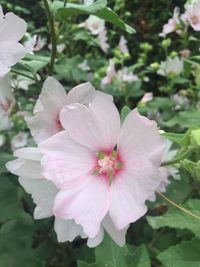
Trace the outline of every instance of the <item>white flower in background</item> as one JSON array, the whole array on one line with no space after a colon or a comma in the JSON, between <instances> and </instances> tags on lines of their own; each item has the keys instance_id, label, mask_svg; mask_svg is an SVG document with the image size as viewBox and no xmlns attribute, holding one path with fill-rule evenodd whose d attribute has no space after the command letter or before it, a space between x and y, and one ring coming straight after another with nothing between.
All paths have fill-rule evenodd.
<instances>
[{"instance_id":1,"label":"white flower in background","mask_svg":"<svg viewBox=\"0 0 200 267\"><path fill-rule=\"evenodd\" d=\"M184 58L189 58L191 53L191 51L187 49L183 49L185 50L182 50L179 52L181 56L181 58L186 59Z\"/></svg>"},{"instance_id":2,"label":"white flower in background","mask_svg":"<svg viewBox=\"0 0 200 267\"><path fill-rule=\"evenodd\" d=\"M139 80L137 79L139 79L137 75L136 75L132 72L128 71L128 69L129 68L125 67L124 68L118 71L117 74L117 79L121 81L131 83L137 81Z\"/></svg>"},{"instance_id":3,"label":"white flower in background","mask_svg":"<svg viewBox=\"0 0 200 267\"><path fill-rule=\"evenodd\" d=\"M66 46L64 43L60 43L62 44L58 44L57 47L57 52L60 53L61 53L65 50ZM52 46L50 43L48 46L49 50L51 50Z\"/></svg>"},{"instance_id":4,"label":"white flower in background","mask_svg":"<svg viewBox=\"0 0 200 267\"><path fill-rule=\"evenodd\" d=\"M106 54L109 47L109 44L107 43L108 39L107 34L107 30L104 30L100 32L97 38L98 38L98 41L101 49L102 49Z\"/></svg>"},{"instance_id":5,"label":"white flower in background","mask_svg":"<svg viewBox=\"0 0 200 267\"><path fill-rule=\"evenodd\" d=\"M5 141L5 136L4 135L0 135L0 147L2 147L4 145Z\"/></svg>"},{"instance_id":6,"label":"white flower in background","mask_svg":"<svg viewBox=\"0 0 200 267\"><path fill-rule=\"evenodd\" d=\"M91 5L94 1L95 0L84 0L84 5Z\"/></svg>"},{"instance_id":7,"label":"white flower in background","mask_svg":"<svg viewBox=\"0 0 200 267\"><path fill-rule=\"evenodd\" d=\"M148 92L147 94L146 92L140 101L142 103L146 103L152 100L153 98L153 93L152 92Z\"/></svg>"},{"instance_id":8,"label":"white flower in background","mask_svg":"<svg viewBox=\"0 0 200 267\"><path fill-rule=\"evenodd\" d=\"M166 166L168 167L161 167L159 168L160 176L161 181L156 191L159 192L166 192L166 189L167 187L170 183L169 179L168 179L170 176L177 180L181 179L180 178L179 172L177 168L170 166ZM165 147L162 158L162 162L170 161L171 160L176 156L177 152L177 150L170 150L172 145L172 142L166 139L165 140ZM156 199L156 194L154 194L148 199L151 201L155 201Z\"/></svg>"},{"instance_id":9,"label":"white flower in background","mask_svg":"<svg viewBox=\"0 0 200 267\"><path fill-rule=\"evenodd\" d=\"M121 52L121 53L125 54L129 53L129 50L127 45L127 41L124 36L121 36L120 39L118 46L118 47Z\"/></svg>"},{"instance_id":10,"label":"white flower in background","mask_svg":"<svg viewBox=\"0 0 200 267\"><path fill-rule=\"evenodd\" d=\"M10 128L11 126L11 122L9 118L10 115L13 108L15 104L15 101L14 96L13 96L11 87L7 79L5 78L1 78L0 81L0 131L6 130Z\"/></svg>"},{"instance_id":11,"label":"white flower in background","mask_svg":"<svg viewBox=\"0 0 200 267\"><path fill-rule=\"evenodd\" d=\"M100 94L111 101L113 100L111 96L95 90L95 88L89 82L81 84L77 86L70 90L67 94L61 84L57 80L52 77L48 77L44 83L40 96L36 103L34 110L34 115L31 117L27 117L26 120L27 124L36 143L40 143L49 137L59 132L63 129L62 125L60 121L60 112L63 106L73 103L79 103L87 105L92 101L96 94Z\"/></svg>"},{"instance_id":12,"label":"white flower in background","mask_svg":"<svg viewBox=\"0 0 200 267\"><path fill-rule=\"evenodd\" d=\"M31 37L25 42L24 43L25 46L29 52L36 52L41 50L46 44L47 43L46 38L42 38L42 37L38 35L34 35Z\"/></svg>"},{"instance_id":13,"label":"white flower in background","mask_svg":"<svg viewBox=\"0 0 200 267\"><path fill-rule=\"evenodd\" d=\"M183 107L186 109L188 106L189 108L189 99L185 96L177 93L177 94L172 95L171 99L172 97L172 99L176 104L175 110L179 110L182 106Z\"/></svg>"},{"instance_id":14,"label":"white flower in background","mask_svg":"<svg viewBox=\"0 0 200 267\"><path fill-rule=\"evenodd\" d=\"M22 132L20 132L14 136L11 141L11 142L12 151L16 151L15 150L26 146L28 142L28 133Z\"/></svg>"},{"instance_id":15,"label":"white flower in background","mask_svg":"<svg viewBox=\"0 0 200 267\"><path fill-rule=\"evenodd\" d=\"M5 15L4 16L3 11L1 5L0 6L0 77L4 76L6 74L10 71L11 66L15 65L22 57L24 57L27 52L27 50L23 45L19 43L19 40L21 40L25 33L27 28L27 25L25 21L14 14L10 12Z\"/></svg>"},{"instance_id":16,"label":"white flower in background","mask_svg":"<svg viewBox=\"0 0 200 267\"><path fill-rule=\"evenodd\" d=\"M88 19L86 20L84 24L85 24L85 28L89 29L93 35L97 35L101 33L105 28L105 21L93 15L90 15Z\"/></svg>"},{"instance_id":17,"label":"white flower in background","mask_svg":"<svg viewBox=\"0 0 200 267\"><path fill-rule=\"evenodd\" d=\"M113 60L110 60L109 63L109 65L107 69L106 76L102 79L101 84L103 85L107 85L112 83L115 78L116 80L117 72L116 74L115 64Z\"/></svg>"},{"instance_id":18,"label":"white flower in background","mask_svg":"<svg viewBox=\"0 0 200 267\"><path fill-rule=\"evenodd\" d=\"M188 5L186 6L186 10L184 16L184 18L190 25L195 31L200 31L200 1L197 1L193 3L194 4Z\"/></svg>"},{"instance_id":19,"label":"white flower in background","mask_svg":"<svg viewBox=\"0 0 200 267\"><path fill-rule=\"evenodd\" d=\"M161 63L160 68L157 72L157 74L164 76L173 75L179 75L183 70L183 60L178 58L179 57L172 58L168 57L166 61L162 62Z\"/></svg>"},{"instance_id":20,"label":"white flower in background","mask_svg":"<svg viewBox=\"0 0 200 267\"><path fill-rule=\"evenodd\" d=\"M179 32L177 28L180 23L179 14L180 16L180 9L177 7L176 6L174 10L173 17L167 21L169 22L163 26L163 30L162 31L159 35L159 36L164 37L166 37L166 35L172 32Z\"/></svg>"},{"instance_id":21,"label":"white flower in background","mask_svg":"<svg viewBox=\"0 0 200 267\"><path fill-rule=\"evenodd\" d=\"M84 71L89 71L90 70L90 66L88 64L87 60L84 60L82 63L78 64L78 68Z\"/></svg>"},{"instance_id":22,"label":"white flower in background","mask_svg":"<svg viewBox=\"0 0 200 267\"><path fill-rule=\"evenodd\" d=\"M11 80L11 83L12 87L19 89L21 89L27 91L29 89L29 85L35 84L35 81L26 77L19 75L17 77Z\"/></svg>"},{"instance_id":23,"label":"white flower in background","mask_svg":"<svg viewBox=\"0 0 200 267\"><path fill-rule=\"evenodd\" d=\"M115 61L111 60L109 61L109 65L107 69L106 75L102 80L101 82L102 86L108 85L110 84L116 79L120 81L125 82L131 83L137 81L139 79L137 75L136 75L132 72L128 71L128 68L126 67L118 71L116 71L114 62Z\"/></svg>"}]
</instances>

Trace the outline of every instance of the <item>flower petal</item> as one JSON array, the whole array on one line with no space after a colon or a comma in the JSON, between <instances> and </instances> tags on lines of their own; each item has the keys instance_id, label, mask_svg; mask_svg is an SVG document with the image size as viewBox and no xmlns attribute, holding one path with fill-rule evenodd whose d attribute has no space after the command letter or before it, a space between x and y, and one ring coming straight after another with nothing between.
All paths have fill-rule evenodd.
<instances>
[{"instance_id":1,"label":"flower petal","mask_svg":"<svg viewBox=\"0 0 200 267\"><path fill-rule=\"evenodd\" d=\"M81 176L84 181L84 176L89 174L93 172L96 163L96 159L91 150L77 143L72 139L71 139L66 131L63 131L51 137L39 145L40 150L44 153L45 156L42 162L44 169L43 173L46 178L53 181L59 188L63 188L65 186L70 182L75 182L76 179L80 180Z\"/></svg>"},{"instance_id":2,"label":"flower petal","mask_svg":"<svg viewBox=\"0 0 200 267\"><path fill-rule=\"evenodd\" d=\"M61 109L67 102L67 97L66 93L64 89L59 82L52 77L48 77L44 83L42 91L36 104L35 111L34 109L35 114L34 116L26 119L26 121L36 142L39 143L58 132L62 129L59 119L59 114Z\"/></svg>"},{"instance_id":3,"label":"flower petal","mask_svg":"<svg viewBox=\"0 0 200 267\"><path fill-rule=\"evenodd\" d=\"M54 208L54 212L55 216L60 217L64 219L74 219L76 223L81 225L84 231L88 236L90 238L94 238L99 232L101 223L103 219L108 211L110 204L111 198L111 194L109 185L100 177L90 176L92 177L84 178L88 180L85 184L80 187L78 186L71 188L67 187L63 190L59 192L55 200Z\"/></svg>"},{"instance_id":4,"label":"flower petal","mask_svg":"<svg viewBox=\"0 0 200 267\"><path fill-rule=\"evenodd\" d=\"M14 14L10 12L5 15L5 18L0 21L0 41L8 40L15 41L19 41L23 37L26 32L27 28L27 23L22 19Z\"/></svg>"},{"instance_id":5,"label":"flower petal","mask_svg":"<svg viewBox=\"0 0 200 267\"><path fill-rule=\"evenodd\" d=\"M104 235L104 231L103 227L100 227L100 230L98 234L93 238L88 238L88 239L87 243L88 247L92 248L97 246L103 241Z\"/></svg>"},{"instance_id":6,"label":"flower petal","mask_svg":"<svg viewBox=\"0 0 200 267\"><path fill-rule=\"evenodd\" d=\"M114 104L108 99L99 93L94 100L89 106L88 108L80 104L73 104L66 106L61 110L60 117L61 122L64 128L68 131L70 136L79 143L88 147L95 150L112 150L116 143L120 127L120 120L118 111Z\"/></svg>"},{"instance_id":7,"label":"flower petal","mask_svg":"<svg viewBox=\"0 0 200 267\"><path fill-rule=\"evenodd\" d=\"M125 240L126 233L129 227L129 225L128 225L124 228L121 230L117 229L112 221L112 220L109 215L110 214L107 214L103 221L103 225L105 229L112 239L121 247L125 245L126 239Z\"/></svg>"},{"instance_id":8,"label":"flower petal","mask_svg":"<svg viewBox=\"0 0 200 267\"><path fill-rule=\"evenodd\" d=\"M76 224L74 220L64 220L60 218L56 217L55 220L54 225L54 229L57 235L57 238L58 242L64 242L68 241L72 242L76 237L80 236L83 238L87 237L86 236L83 231L81 226Z\"/></svg>"},{"instance_id":9,"label":"flower petal","mask_svg":"<svg viewBox=\"0 0 200 267\"><path fill-rule=\"evenodd\" d=\"M133 111L129 113L123 124L119 135L118 144L118 150L120 151L123 161L127 162L131 159L135 158L136 159L146 159L151 161L155 166L159 166L161 162L162 155L164 148L164 141L161 137L158 130L155 122L148 119L138 114L137 108L133 110Z\"/></svg>"},{"instance_id":10,"label":"flower petal","mask_svg":"<svg viewBox=\"0 0 200 267\"><path fill-rule=\"evenodd\" d=\"M121 230L126 227L131 223L137 220L146 213L147 209L145 202L152 195L156 189L160 182L158 171L149 161L133 161L129 168L123 171L113 180L112 185L112 197L111 206L109 212L111 218L117 229Z\"/></svg>"},{"instance_id":11,"label":"flower petal","mask_svg":"<svg viewBox=\"0 0 200 267\"><path fill-rule=\"evenodd\" d=\"M0 77L4 76L10 69L10 67L14 65L23 57L24 57L27 52L24 46L14 41L1 41L0 44L0 62L1 60L0 69Z\"/></svg>"},{"instance_id":12,"label":"flower petal","mask_svg":"<svg viewBox=\"0 0 200 267\"><path fill-rule=\"evenodd\" d=\"M53 205L55 197L58 191L58 190L53 183L47 180L43 179L28 179L31 178L27 176L25 177L20 177L19 180L20 184L23 186L27 193L31 194L34 202L37 206L35 209L34 214L34 218L37 219L41 219L49 217L53 215ZM31 170L30 168L29 171Z\"/></svg>"},{"instance_id":13,"label":"flower petal","mask_svg":"<svg viewBox=\"0 0 200 267\"><path fill-rule=\"evenodd\" d=\"M95 89L92 85L92 84L88 82L79 85L71 89L68 94L67 99L67 104L76 103L80 103L84 105L88 105L95 97Z\"/></svg>"}]
</instances>

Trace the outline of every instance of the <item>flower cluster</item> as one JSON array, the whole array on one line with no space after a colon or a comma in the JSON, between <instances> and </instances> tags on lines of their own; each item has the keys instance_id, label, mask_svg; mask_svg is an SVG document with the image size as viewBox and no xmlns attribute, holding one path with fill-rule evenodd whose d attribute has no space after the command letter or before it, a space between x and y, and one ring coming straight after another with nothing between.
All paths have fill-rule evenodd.
<instances>
[{"instance_id":1,"label":"flower cluster","mask_svg":"<svg viewBox=\"0 0 200 267\"><path fill-rule=\"evenodd\" d=\"M26 119L37 146L24 148L15 151L16 160L6 163L9 171L19 176L19 182L32 197L36 205L34 217L40 219L55 215L55 222L54 226L59 242L71 241L78 236L88 239L88 247L97 246L103 239L105 230L119 246L124 245L126 232L130 224L142 217L147 212L146 200L151 199L166 179L166 174L160 166L164 151L165 144L159 133L156 123L140 115L136 109L132 110L121 125L119 114L111 96L98 91L89 83L82 84L74 88L67 94L61 84L50 76L45 82L41 93L35 107L33 116Z\"/></svg>"},{"instance_id":2,"label":"flower cluster","mask_svg":"<svg viewBox=\"0 0 200 267\"><path fill-rule=\"evenodd\" d=\"M177 32L178 34L182 34L188 27L188 25L192 27L194 31L200 31L200 1L198 0L196 1L194 1L190 4L186 4L185 8L185 12L182 14L180 14L180 11L178 7L175 8L174 11L173 15L171 19L169 19L168 23L163 26L163 29L161 33L160 34L161 37L167 37L165 36L172 32Z\"/></svg>"}]
</instances>

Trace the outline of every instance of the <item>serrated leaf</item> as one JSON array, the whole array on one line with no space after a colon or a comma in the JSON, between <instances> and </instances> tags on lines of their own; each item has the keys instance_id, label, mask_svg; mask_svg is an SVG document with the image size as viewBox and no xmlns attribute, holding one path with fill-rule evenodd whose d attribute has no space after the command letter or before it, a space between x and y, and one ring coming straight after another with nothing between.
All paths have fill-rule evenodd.
<instances>
[{"instance_id":1,"label":"serrated leaf","mask_svg":"<svg viewBox=\"0 0 200 267\"><path fill-rule=\"evenodd\" d=\"M63 2L59 1L55 1L53 4L53 9L57 11L60 16L64 21L68 20L69 16L75 16L83 14L90 15L94 15L102 19L115 25L123 30L127 31L127 32L132 34L136 32L135 31L131 26L127 25L124 21L120 19L116 13L106 6L107 6L107 1L105 0L98 0L90 5L81 5L68 3L64 8L63 6Z\"/></svg>"},{"instance_id":2,"label":"serrated leaf","mask_svg":"<svg viewBox=\"0 0 200 267\"><path fill-rule=\"evenodd\" d=\"M139 247L138 247L134 253L127 257L128 266L141 267L151 267L151 264L148 252L145 245L144 244Z\"/></svg>"},{"instance_id":3,"label":"serrated leaf","mask_svg":"<svg viewBox=\"0 0 200 267\"><path fill-rule=\"evenodd\" d=\"M82 261L78 261L78 267L134 267L150 267L150 261L147 249L146 249L145 245L142 245L132 252L130 252L126 245L124 247L120 247L107 235L106 235L101 245L96 248L95 249L96 262L94 263L86 263Z\"/></svg>"},{"instance_id":4,"label":"serrated leaf","mask_svg":"<svg viewBox=\"0 0 200 267\"><path fill-rule=\"evenodd\" d=\"M198 239L194 239L190 241L185 241L175 246L173 246L158 255L158 258L165 267L200 267L200 255L199 251L200 245L200 240Z\"/></svg>"},{"instance_id":5,"label":"serrated leaf","mask_svg":"<svg viewBox=\"0 0 200 267\"><path fill-rule=\"evenodd\" d=\"M30 216L26 213L25 213L21 202L19 198L18 191L19 193L19 187L15 186L4 173L0 178L0 222L10 219L21 218L25 219L26 217L30 218Z\"/></svg>"},{"instance_id":6,"label":"serrated leaf","mask_svg":"<svg viewBox=\"0 0 200 267\"><path fill-rule=\"evenodd\" d=\"M9 161L13 160L14 159L13 155L6 152L0 152L0 174L4 172L8 172L8 171L5 166L5 164Z\"/></svg>"},{"instance_id":7,"label":"serrated leaf","mask_svg":"<svg viewBox=\"0 0 200 267\"><path fill-rule=\"evenodd\" d=\"M155 217L149 216L147 216L147 220L150 225L155 229L159 229L159 228L168 226L169 227L177 229L187 229L191 231L198 237L200 237L200 221L197 219L174 207L171 207L164 215ZM181 206L200 217L200 200L196 199L191 199L186 203Z\"/></svg>"}]
</instances>

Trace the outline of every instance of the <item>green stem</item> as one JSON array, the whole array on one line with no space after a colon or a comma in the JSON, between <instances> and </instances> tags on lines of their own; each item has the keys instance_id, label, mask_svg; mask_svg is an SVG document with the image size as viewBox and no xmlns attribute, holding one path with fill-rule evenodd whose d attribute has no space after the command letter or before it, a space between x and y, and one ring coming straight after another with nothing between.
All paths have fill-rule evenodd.
<instances>
[{"instance_id":1,"label":"green stem","mask_svg":"<svg viewBox=\"0 0 200 267\"><path fill-rule=\"evenodd\" d=\"M164 166L174 165L174 164L178 163L182 160L184 159L189 155L195 151L199 149L199 147L197 146L193 147L190 148L179 156L178 156L171 160L170 161L162 162L161 166L163 167Z\"/></svg>"},{"instance_id":2,"label":"green stem","mask_svg":"<svg viewBox=\"0 0 200 267\"><path fill-rule=\"evenodd\" d=\"M156 193L160 196L166 201L177 208L178 209L194 218L200 220L200 216L197 215L184 208L180 206L176 203L172 201L172 200L168 198L163 194L159 192Z\"/></svg>"},{"instance_id":3,"label":"green stem","mask_svg":"<svg viewBox=\"0 0 200 267\"><path fill-rule=\"evenodd\" d=\"M56 35L54 21L54 17L50 9L49 5L48 0L43 0L44 6L46 10L48 20L51 34L51 57L49 65L49 69L48 74L51 75L53 74L54 68L55 60L57 53L56 38L57 40Z\"/></svg>"},{"instance_id":4,"label":"green stem","mask_svg":"<svg viewBox=\"0 0 200 267\"><path fill-rule=\"evenodd\" d=\"M40 82L36 79L38 78L35 78L26 74L20 72L15 70L11 69L11 72L15 74L20 75L24 77L28 78L35 81L36 83Z\"/></svg>"}]
</instances>

